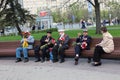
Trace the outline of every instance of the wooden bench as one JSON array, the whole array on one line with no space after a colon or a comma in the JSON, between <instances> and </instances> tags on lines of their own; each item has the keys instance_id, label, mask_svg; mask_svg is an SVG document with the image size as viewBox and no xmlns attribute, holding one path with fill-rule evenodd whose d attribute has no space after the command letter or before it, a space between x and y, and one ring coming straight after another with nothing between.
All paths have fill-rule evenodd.
<instances>
[{"instance_id":1,"label":"wooden bench","mask_svg":"<svg viewBox=\"0 0 120 80\"><path fill-rule=\"evenodd\" d=\"M12 41L8 42L0 42L0 56L4 57L7 56L7 57L10 56L15 56L16 48L19 47L20 44L19 43L21 42L17 41ZM120 41L119 43L120 39L120 38L115 37L114 39L115 47L115 51L110 54L106 54L102 55L102 58L107 58L120 59ZM100 38L93 38L92 41L91 45L91 49L89 50L84 50L82 53L82 57L93 57L94 49L96 44L100 42L102 39ZM74 55L75 51L74 53L74 47L72 45L73 41L75 41L75 38L72 38L71 40L70 38L69 47L70 48L65 51L65 55L68 57L74 57L75 53ZM29 50L29 56L34 56L34 50ZM36 40L34 45L39 45L39 40Z\"/></svg>"},{"instance_id":2,"label":"wooden bench","mask_svg":"<svg viewBox=\"0 0 120 80\"><path fill-rule=\"evenodd\" d=\"M102 58L109 58L116 59L120 59L120 38L116 37L114 39L115 50L110 54L106 54L102 55ZM82 53L82 57L93 57L94 49L95 49L95 45L101 42L102 38L93 38L92 41L90 48L92 49L88 50L84 50ZM68 57L72 57L76 54L73 53L75 53L74 48L71 43L72 43L76 40L75 39L71 39L70 42L69 46L71 47L67 50L66 49L65 55L70 56Z\"/></svg>"}]
</instances>

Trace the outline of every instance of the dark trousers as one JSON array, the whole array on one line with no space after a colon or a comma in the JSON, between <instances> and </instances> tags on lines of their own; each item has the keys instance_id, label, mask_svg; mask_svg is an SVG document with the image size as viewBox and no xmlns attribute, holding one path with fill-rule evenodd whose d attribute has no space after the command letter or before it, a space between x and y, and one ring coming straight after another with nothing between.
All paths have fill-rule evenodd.
<instances>
[{"instance_id":1,"label":"dark trousers","mask_svg":"<svg viewBox=\"0 0 120 80\"><path fill-rule=\"evenodd\" d=\"M49 53L49 47L44 47L42 50L41 48L42 54L41 56L43 60L45 60L45 56L48 60L50 58Z\"/></svg>"},{"instance_id":2,"label":"dark trousers","mask_svg":"<svg viewBox=\"0 0 120 80\"><path fill-rule=\"evenodd\" d=\"M42 59L45 60L45 56L48 60L49 58L49 47L43 47L45 48L41 49L42 54L41 55ZM40 47L41 46L37 46L34 48L35 58L39 60L40 58L40 53L39 55Z\"/></svg>"},{"instance_id":3,"label":"dark trousers","mask_svg":"<svg viewBox=\"0 0 120 80\"><path fill-rule=\"evenodd\" d=\"M79 55L79 57L81 56L83 50L82 48L80 45L77 45L75 46L75 56L76 56L77 53ZM88 57L88 60L91 60L91 58L90 57ZM75 61L78 61L79 58L75 59ZM75 57L76 58L76 57Z\"/></svg>"},{"instance_id":4,"label":"dark trousers","mask_svg":"<svg viewBox=\"0 0 120 80\"><path fill-rule=\"evenodd\" d=\"M96 46L94 52L93 61L96 62L100 62L101 56L101 55L105 53L102 47L100 46Z\"/></svg>"},{"instance_id":5,"label":"dark trousers","mask_svg":"<svg viewBox=\"0 0 120 80\"><path fill-rule=\"evenodd\" d=\"M63 60L64 60L65 56L64 53L66 48L67 50L67 48L68 47L64 46L59 47L59 45L55 45L53 48L52 52L53 54L53 60L58 60L58 55L60 55L60 59Z\"/></svg>"},{"instance_id":6,"label":"dark trousers","mask_svg":"<svg viewBox=\"0 0 120 80\"><path fill-rule=\"evenodd\" d=\"M75 56L77 53L80 57L81 55L82 49L80 45L76 45L75 48Z\"/></svg>"}]
</instances>

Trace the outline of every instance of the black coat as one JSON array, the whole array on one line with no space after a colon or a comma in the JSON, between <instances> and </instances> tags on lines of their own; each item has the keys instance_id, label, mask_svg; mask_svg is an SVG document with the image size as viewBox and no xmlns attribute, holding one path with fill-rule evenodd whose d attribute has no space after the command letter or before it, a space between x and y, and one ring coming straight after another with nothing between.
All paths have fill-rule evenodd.
<instances>
[{"instance_id":1,"label":"black coat","mask_svg":"<svg viewBox=\"0 0 120 80\"><path fill-rule=\"evenodd\" d=\"M44 41L48 38L47 35L46 35L42 36L42 38L40 40L40 42L41 46L46 44L49 43ZM50 41L54 38L51 37L49 37L49 41ZM54 44L50 44L49 47L52 47L53 45Z\"/></svg>"},{"instance_id":2,"label":"black coat","mask_svg":"<svg viewBox=\"0 0 120 80\"><path fill-rule=\"evenodd\" d=\"M77 39L76 37L76 43L80 43L85 42L87 43L87 45L86 49L89 50L90 48L90 46L92 38L89 36L88 35L86 36L81 35L81 37L80 35Z\"/></svg>"},{"instance_id":3,"label":"black coat","mask_svg":"<svg viewBox=\"0 0 120 80\"><path fill-rule=\"evenodd\" d=\"M69 36L65 34L65 40L63 44L63 46L68 47L69 40L70 40ZM61 45L61 41L59 40L60 36L57 41L58 46L60 43Z\"/></svg>"}]
</instances>

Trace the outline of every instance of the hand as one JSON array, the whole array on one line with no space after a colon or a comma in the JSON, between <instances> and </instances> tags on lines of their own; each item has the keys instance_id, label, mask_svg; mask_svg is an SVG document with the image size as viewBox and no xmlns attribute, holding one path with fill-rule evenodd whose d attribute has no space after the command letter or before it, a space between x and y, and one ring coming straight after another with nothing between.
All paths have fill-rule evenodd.
<instances>
[{"instance_id":1,"label":"hand","mask_svg":"<svg viewBox=\"0 0 120 80\"><path fill-rule=\"evenodd\" d=\"M60 48L62 45L63 44L59 44Z\"/></svg>"},{"instance_id":2,"label":"hand","mask_svg":"<svg viewBox=\"0 0 120 80\"><path fill-rule=\"evenodd\" d=\"M83 42L81 43L87 45L87 43L85 42Z\"/></svg>"},{"instance_id":3,"label":"hand","mask_svg":"<svg viewBox=\"0 0 120 80\"><path fill-rule=\"evenodd\" d=\"M47 40L46 38L45 42L49 42L48 38Z\"/></svg>"},{"instance_id":4,"label":"hand","mask_svg":"<svg viewBox=\"0 0 120 80\"><path fill-rule=\"evenodd\" d=\"M57 45L57 43L54 44Z\"/></svg>"},{"instance_id":5,"label":"hand","mask_svg":"<svg viewBox=\"0 0 120 80\"><path fill-rule=\"evenodd\" d=\"M94 45L97 46L99 46L99 44Z\"/></svg>"},{"instance_id":6,"label":"hand","mask_svg":"<svg viewBox=\"0 0 120 80\"><path fill-rule=\"evenodd\" d=\"M26 37L24 40L25 41L27 41Z\"/></svg>"}]
</instances>

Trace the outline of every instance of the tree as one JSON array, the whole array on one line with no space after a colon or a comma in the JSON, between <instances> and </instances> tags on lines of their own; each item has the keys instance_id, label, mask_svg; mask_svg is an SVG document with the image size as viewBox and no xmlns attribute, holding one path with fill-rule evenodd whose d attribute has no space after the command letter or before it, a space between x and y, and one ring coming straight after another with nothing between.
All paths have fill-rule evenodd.
<instances>
[{"instance_id":1,"label":"tree","mask_svg":"<svg viewBox=\"0 0 120 80\"><path fill-rule=\"evenodd\" d=\"M101 21L100 12L100 4L99 0L94 0L94 2L90 1L92 0L87 0L90 4L91 2L91 4L95 9L96 22L96 34L100 34Z\"/></svg>"},{"instance_id":2,"label":"tree","mask_svg":"<svg viewBox=\"0 0 120 80\"><path fill-rule=\"evenodd\" d=\"M3 7L0 7L0 11L1 9L0 14L0 23L1 23L5 24L2 26L15 26L17 29L20 35L23 35L21 34L22 32L20 28L19 25L23 25L24 24L28 21L33 20L35 20L33 16L29 14L29 12L21 7L21 6L18 2L18 0L1 0L1 1L0 5Z\"/></svg>"},{"instance_id":3,"label":"tree","mask_svg":"<svg viewBox=\"0 0 120 80\"><path fill-rule=\"evenodd\" d=\"M108 1L105 3L107 10L108 8L108 14L111 14L111 18L115 18L116 17L120 18L120 14L119 16L120 12L120 3L119 3L115 1ZM110 17L110 16L109 15L109 17Z\"/></svg>"},{"instance_id":4,"label":"tree","mask_svg":"<svg viewBox=\"0 0 120 80\"><path fill-rule=\"evenodd\" d=\"M57 22L61 22L62 20L62 13L61 15L59 10L55 10L57 11L51 13L52 17L53 15L53 19L57 24Z\"/></svg>"},{"instance_id":5,"label":"tree","mask_svg":"<svg viewBox=\"0 0 120 80\"><path fill-rule=\"evenodd\" d=\"M71 10L68 12L72 13L70 14L75 16L75 22L79 22L81 18L82 20L82 18L87 19L88 18L88 14L87 9L83 8L84 4L81 3L83 2L76 2L74 3L69 6L69 10Z\"/></svg>"}]
</instances>

